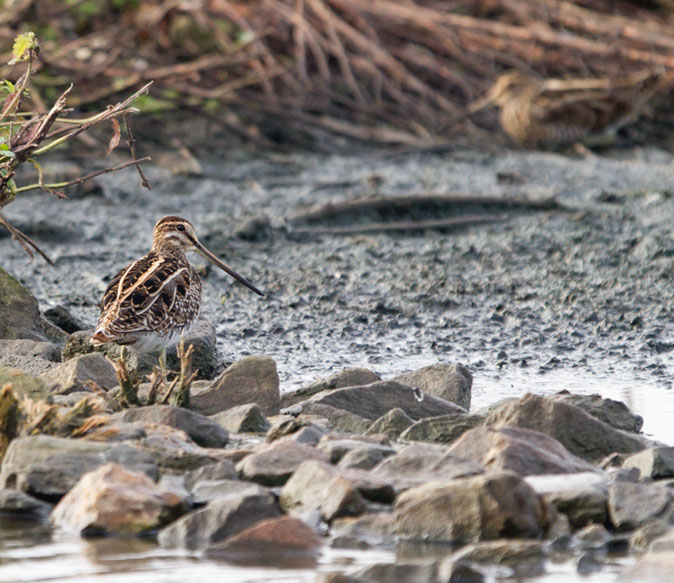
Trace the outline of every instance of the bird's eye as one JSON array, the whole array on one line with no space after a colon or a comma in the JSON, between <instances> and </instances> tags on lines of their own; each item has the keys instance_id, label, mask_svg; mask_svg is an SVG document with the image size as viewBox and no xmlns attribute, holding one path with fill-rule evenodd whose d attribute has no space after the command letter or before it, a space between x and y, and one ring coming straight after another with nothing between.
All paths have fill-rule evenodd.
<instances>
[{"instance_id":1,"label":"bird's eye","mask_svg":"<svg viewBox=\"0 0 674 583\"><path fill-rule=\"evenodd\" d=\"M178 224L176 227L177 230L180 231L185 231L185 226L181 224Z\"/></svg>"}]
</instances>

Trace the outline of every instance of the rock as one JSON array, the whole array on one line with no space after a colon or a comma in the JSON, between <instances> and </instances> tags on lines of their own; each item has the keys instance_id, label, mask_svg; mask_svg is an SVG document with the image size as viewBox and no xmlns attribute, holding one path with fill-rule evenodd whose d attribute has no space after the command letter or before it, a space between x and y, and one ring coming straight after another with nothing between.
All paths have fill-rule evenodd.
<instances>
[{"instance_id":1,"label":"rock","mask_svg":"<svg viewBox=\"0 0 674 583\"><path fill-rule=\"evenodd\" d=\"M337 389L316 395L309 400L296 405L302 410L305 403L326 405L351 412L362 417L373 421L394 408L400 408L412 419L417 419L442 415L464 410L456 405L438 398L420 393L408 385L394 381L380 381L365 386Z\"/></svg>"},{"instance_id":2,"label":"rock","mask_svg":"<svg viewBox=\"0 0 674 583\"><path fill-rule=\"evenodd\" d=\"M270 490L258 484L236 479L217 479L215 480L201 480L194 485L191 491L194 505L199 506L233 495L250 494L258 494L271 493Z\"/></svg>"},{"instance_id":3,"label":"rock","mask_svg":"<svg viewBox=\"0 0 674 583\"><path fill-rule=\"evenodd\" d=\"M437 567L436 562L431 559L419 559L413 561L411 560L403 561L375 563L364 567L356 571L353 575L357 581L365 583L389 583L396 582L435 583L438 581L437 576Z\"/></svg>"},{"instance_id":4,"label":"rock","mask_svg":"<svg viewBox=\"0 0 674 583\"><path fill-rule=\"evenodd\" d=\"M668 552L655 552L647 554L617 576L614 583L662 583L674 580L674 553Z\"/></svg>"},{"instance_id":5,"label":"rock","mask_svg":"<svg viewBox=\"0 0 674 583\"><path fill-rule=\"evenodd\" d=\"M0 517L5 516L30 517L44 517L48 516L52 509L50 505L21 491L6 489L0 490Z\"/></svg>"},{"instance_id":6,"label":"rock","mask_svg":"<svg viewBox=\"0 0 674 583\"><path fill-rule=\"evenodd\" d=\"M200 446L218 448L227 446L228 440L228 433L221 425L214 420L184 408L165 405L150 405L152 406L136 407L125 410L112 416L113 419L118 419L125 422L154 423L162 424L182 430Z\"/></svg>"},{"instance_id":7,"label":"rock","mask_svg":"<svg viewBox=\"0 0 674 583\"><path fill-rule=\"evenodd\" d=\"M588 414L580 408L549 398L527 394L516 401L506 403L492 411L485 422L498 428L507 427L515 427L536 430L555 438L573 454L589 462L597 462L611 453L633 453L643 450L651 444L646 438L616 429Z\"/></svg>"},{"instance_id":8,"label":"rock","mask_svg":"<svg viewBox=\"0 0 674 583\"><path fill-rule=\"evenodd\" d=\"M485 577L481 572L477 570L475 566L459 560L460 561L442 561L439 567L439 576L437 580L448 583L483 583L486 581Z\"/></svg>"},{"instance_id":9,"label":"rock","mask_svg":"<svg viewBox=\"0 0 674 583\"><path fill-rule=\"evenodd\" d=\"M194 326L184 338L184 345L186 349L193 345L192 364L193 371L198 371L197 378L202 379L212 379L218 364L216 344L216 331L213 323L203 318L198 318ZM177 345L174 345L167 350L167 365L170 370L180 370L180 364L177 354Z\"/></svg>"},{"instance_id":10,"label":"rock","mask_svg":"<svg viewBox=\"0 0 674 583\"><path fill-rule=\"evenodd\" d=\"M321 416L328 420L333 428L346 433L357 434L361 434L370 426L370 421L360 416L349 411L322 404L318 404L307 402L299 409L304 414ZM284 411L292 410L292 407L288 409L284 409Z\"/></svg>"},{"instance_id":11,"label":"rock","mask_svg":"<svg viewBox=\"0 0 674 583\"><path fill-rule=\"evenodd\" d=\"M313 579L313 583L362 583L363 580L359 581L343 573L335 572L317 572L315 578Z\"/></svg>"},{"instance_id":12,"label":"rock","mask_svg":"<svg viewBox=\"0 0 674 583\"><path fill-rule=\"evenodd\" d=\"M369 471L352 468L345 468L338 466L336 469L343 478L349 481L358 492L367 500L381 504L392 504L395 499L396 492L390 481L385 478L374 476Z\"/></svg>"},{"instance_id":13,"label":"rock","mask_svg":"<svg viewBox=\"0 0 674 583\"><path fill-rule=\"evenodd\" d=\"M395 505L397 530L403 537L427 541L464 542L495 539L503 537L526 538L536 538L542 535L546 525L543 503L530 486L513 472L498 472L475 477L433 482L407 490L398 496Z\"/></svg>"},{"instance_id":14,"label":"rock","mask_svg":"<svg viewBox=\"0 0 674 583\"><path fill-rule=\"evenodd\" d=\"M476 564L501 565L509 567L514 571L517 579L539 575L545 572L544 563L546 558L544 545L543 541L523 540L499 540L497 541L480 542L467 545L451 555L448 560L452 562L466 562Z\"/></svg>"},{"instance_id":15,"label":"rock","mask_svg":"<svg viewBox=\"0 0 674 583\"><path fill-rule=\"evenodd\" d=\"M54 501L63 496L84 474L110 462L117 463L135 471L143 472L153 478L158 476L157 464L149 453L138 448L125 444L111 444L39 435L17 438L11 442L0 468L0 487L18 489L45 500Z\"/></svg>"},{"instance_id":16,"label":"rock","mask_svg":"<svg viewBox=\"0 0 674 583\"><path fill-rule=\"evenodd\" d=\"M224 480L237 480L238 476L233 463L228 460L221 461L205 465L184 475L185 486L191 490L201 481Z\"/></svg>"},{"instance_id":17,"label":"rock","mask_svg":"<svg viewBox=\"0 0 674 583\"><path fill-rule=\"evenodd\" d=\"M41 324L38 303L34 296L14 278L0 267L0 339L28 339L41 341L45 339Z\"/></svg>"},{"instance_id":18,"label":"rock","mask_svg":"<svg viewBox=\"0 0 674 583\"><path fill-rule=\"evenodd\" d=\"M339 546L345 543L349 548L394 547L397 539L395 532L395 515L391 512L371 512L355 517L348 517L336 519L331 523L330 531L333 535L332 546Z\"/></svg>"},{"instance_id":19,"label":"rock","mask_svg":"<svg viewBox=\"0 0 674 583\"><path fill-rule=\"evenodd\" d=\"M309 460L328 461L327 455L315 448L289 441L277 441L255 453L247 456L237 464L237 470L242 478L253 481L266 486L276 486L285 484L302 462Z\"/></svg>"},{"instance_id":20,"label":"rock","mask_svg":"<svg viewBox=\"0 0 674 583\"><path fill-rule=\"evenodd\" d=\"M76 357L41 374L39 378L49 387L51 391L66 394L77 391L88 390L85 383L91 380L101 387L107 390L111 389L119 384L114 367L111 362L100 353L94 352Z\"/></svg>"},{"instance_id":21,"label":"rock","mask_svg":"<svg viewBox=\"0 0 674 583\"><path fill-rule=\"evenodd\" d=\"M371 444L368 444L351 450L345 454L339 462L339 467L346 469L355 469L370 470L386 458L396 453L395 450L389 447Z\"/></svg>"},{"instance_id":22,"label":"rock","mask_svg":"<svg viewBox=\"0 0 674 583\"><path fill-rule=\"evenodd\" d=\"M415 422L400 408L394 408L389 411L374 421L369 427L364 435L379 434L383 434L394 440L398 438L402 433L406 429Z\"/></svg>"},{"instance_id":23,"label":"rock","mask_svg":"<svg viewBox=\"0 0 674 583\"><path fill-rule=\"evenodd\" d=\"M548 475L528 476L525 480L544 500L552 503L557 510L566 515L571 526L575 528L581 528L593 523L603 524L607 518L608 482L606 476L593 472L585 472L573 474L566 474L562 481L557 475Z\"/></svg>"},{"instance_id":24,"label":"rock","mask_svg":"<svg viewBox=\"0 0 674 583\"><path fill-rule=\"evenodd\" d=\"M189 548L197 548L221 541L242 531L264 519L276 518L280 515L274 496L269 493L254 493L245 492L238 494L232 494L224 498L210 502L204 507L185 515L159 532L158 541L164 546L177 546Z\"/></svg>"},{"instance_id":25,"label":"rock","mask_svg":"<svg viewBox=\"0 0 674 583\"><path fill-rule=\"evenodd\" d=\"M312 568L317 563L321 541L318 535L308 526L297 518L286 516L261 521L224 541L210 546L205 551L205 557L211 559L224 559L231 563L258 566L263 563L265 567L300 568Z\"/></svg>"},{"instance_id":26,"label":"rock","mask_svg":"<svg viewBox=\"0 0 674 583\"><path fill-rule=\"evenodd\" d=\"M593 466L570 453L556 440L541 432L516 428L496 428L489 426L481 426L467 431L446 450L452 455L479 463L490 469L499 470L509 470L522 475L569 473L595 471Z\"/></svg>"},{"instance_id":27,"label":"rock","mask_svg":"<svg viewBox=\"0 0 674 583\"><path fill-rule=\"evenodd\" d=\"M629 538L629 545L631 550L637 552L644 552L649 549L653 551L674 551L674 539L671 525L659 520L648 523L633 532Z\"/></svg>"},{"instance_id":28,"label":"rock","mask_svg":"<svg viewBox=\"0 0 674 583\"><path fill-rule=\"evenodd\" d=\"M190 402L192 409L205 415L212 415L239 405L251 403L257 403L265 415L273 415L279 413L280 405L279 381L275 362L269 357L257 355L252 355L244 358L233 364L208 386L197 390L193 389Z\"/></svg>"},{"instance_id":29,"label":"rock","mask_svg":"<svg viewBox=\"0 0 674 583\"><path fill-rule=\"evenodd\" d=\"M256 433L264 433L269 429L270 425L260 408L257 404L252 403L238 406L215 414L210 417L228 431L234 433L243 433L247 432Z\"/></svg>"},{"instance_id":30,"label":"rock","mask_svg":"<svg viewBox=\"0 0 674 583\"><path fill-rule=\"evenodd\" d=\"M13 356L23 356L32 359L41 359L52 362L60 362L60 352L59 348L50 342L25 339L16 339L14 340L0 339L0 364L11 365L6 362Z\"/></svg>"},{"instance_id":31,"label":"rock","mask_svg":"<svg viewBox=\"0 0 674 583\"><path fill-rule=\"evenodd\" d=\"M452 364L439 364L430 366L395 377L393 380L412 386L429 395L435 396L458 405L467 411L471 404L471 391L473 378L468 369L460 365Z\"/></svg>"},{"instance_id":32,"label":"rock","mask_svg":"<svg viewBox=\"0 0 674 583\"><path fill-rule=\"evenodd\" d=\"M52 513L51 521L59 526L78 532L81 536L120 535L140 535L154 530L175 519L184 513L187 507L184 501L176 493L165 490L143 474L129 470L117 464L111 463L102 466L82 476L72 489L62 498Z\"/></svg>"},{"instance_id":33,"label":"rock","mask_svg":"<svg viewBox=\"0 0 674 583\"><path fill-rule=\"evenodd\" d=\"M49 322L69 334L85 329L86 326L74 316L70 312L67 308L61 305L57 305L44 311L44 315Z\"/></svg>"},{"instance_id":34,"label":"rock","mask_svg":"<svg viewBox=\"0 0 674 583\"><path fill-rule=\"evenodd\" d=\"M587 526L579 530L575 535L576 539L580 543L580 547L584 549L593 549L602 548L611 539L611 535L605 527L601 524L588 524Z\"/></svg>"},{"instance_id":35,"label":"rock","mask_svg":"<svg viewBox=\"0 0 674 583\"><path fill-rule=\"evenodd\" d=\"M384 445L369 438L352 438L332 439L328 437L322 440L318 446L319 450L324 452L328 455L330 463L336 464L347 454L351 451L360 449L364 447L371 447L386 453L385 457L395 454L395 450L388 445Z\"/></svg>"},{"instance_id":36,"label":"rock","mask_svg":"<svg viewBox=\"0 0 674 583\"><path fill-rule=\"evenodd\" d=\"M45 401L51 392L42 380L22 371L5 367L0 365L0 388L8 383L12 384L14 390L18 399L29 398L38 401Z\"/></svg>"},{"instance_id":37,"label":"rock","mask_svg":"<svg viewBox=\"0 0 674 583\"><path fill-rule=\"evenodd\" d=\"M436 443L452 443L466 431L482 424L485 418L479 415L473 415L463 412L456 412L446 415L422 419L418 421L408 428L400 435L400 439L407 441L418 441Z\"/></svg>"},{"instance_id":38,"label":"rock","mask_svg":"<svg viewBox=\"0 0 674 583\"><path fill-rule=\"evenodd\" d=\"M621 482L610 486L608 492L608 507L610 520L618 531L633 530L650 522L658 520L669 522L674 518L674 507L672 503L672 490L656 483L633 483Z\"/></svg>"},{"instance_id":39,"label":"rock","mask_svg":"<svg viewBox=\"0 0 674 583\"><path fill-rule=\"evenodd\" d=\"M388 479L398 493L407 488L419 485L435 480L447 480L480 474L484 472L484 467L472 461L463 459L447 453L446 448L438 446L415 444L406 447L396 454L387 458L370 471L372 476L381 479Z\"/></svg>"},{"instance_id":40,"label":"rock","mask_svg":"<svg viewBox=\"0 0 674 583\"><path fill-rule=\"evenodd\" d=\"M182 430L161 424L146 423L144 427L148 435L139 443L152 457L158 465L161 472L180 473L191 471L223 459L227 456L226 449L207 449L198 445Z\"/></svg>"},{"instance_id":41,"label":"rock","mask_svg":"<svg viewBox=\"0 0 674 583\"><path fill-rule=\"evenodd\" d=\"M303 426L297 431L289 435L282 437L281 440L289 440L297 443L315 446L327 433L325 430L318 426L313 424Z\"/></svg>"},{"instance_id":42,"label":"rock","mask_svg":"<svg viewBox=\"0 0 674 583\"><path fill-rule=\"evenodd\" d=\"M608 398L604 398L597 394L590 395L572 394L565 390L555 394L550 397L552 400L561 402L578 407L597 419L617 429L635 433L639 432L643 424L643 417L633 414L623 402L618 401Z\"/></svg>"},{"instance_id":43,"label":"rock","mask_svg":"<svg viewBox=\"0 0 674 583\"><path fill-rule=\"evenodd\" d=\"M281 508L286 512L299 510L303 512L314 510L318 510L324 520L328 522L340 516L351 516L362 514L366 508L365 501L352 484L341 476L338 470L329 464L313 460L309 460L302 463L283 487L279 500Z\"/></svg>"},{"instance_id":44,"label":"rock","mask_svg":"<svg viewBox=\"0 0 674 583\"><path fill-rule=\"evenodd\" d=\"M62 352L62 360L68 361L78 356L93 353L99 353L106 356L112 363L121 357L121 346L113 343L104 344L96 347L92 346L90 342L94 330L81 330L70 335ZM127 346L127 352L126 363L132 381L139 382L143 380L147 374L151 373L154 367L158 365L158 360L156 355L149 353L139 353L131 346ZM142 392L142 387L139 391L139 396ZM149 383L145 383L147 386L149 391Z\"/></svg>"},{"instance_id":45,"label":"rock","mask_svg":"<svg viewBox=\"0 0 674 583\"><path fill-rule=\"evenodd\" d=\"M641 478L648 478L657 479L674 477L674 447L655 447L643 450L626 458L622 465L623 468L635 468L639 471Z\"/></svg>"},{"instance_id":46,"label":"rock","mask_svg":"<svg viewBox=\"0 0 674 583\"><path fill-rule=\"evenodd\" d=\"M343 370L328 377L317 381L308 386L293 392L284 394L281 400L281 407L285 408L307 399L316 394L321 392L339 388L366 385L381 380L381 377L375 373L365 368L353 368Z\"/></svg>"}]
</instances>

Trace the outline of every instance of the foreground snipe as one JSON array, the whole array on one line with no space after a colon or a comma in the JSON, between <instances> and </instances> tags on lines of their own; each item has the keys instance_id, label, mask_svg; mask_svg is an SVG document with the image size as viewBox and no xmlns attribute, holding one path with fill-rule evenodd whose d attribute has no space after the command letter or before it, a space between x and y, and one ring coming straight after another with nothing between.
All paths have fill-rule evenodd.
<instances>
[{"instance_id":1,"label":"foreground snipe","mask_svg":"<svg viewBox=\"0 0 674 583\"><path fill-rule=\"evenodd\" d=\"M95 345L111 342L132 345L141 352L149 352L165 348L178 341L181 335L189 331L196 319L201 305L202 282L195 269L187 260L186 252L192 250L199 253L259 295L264 295L260 290L207 250L198 240L193 226L185 219L175 216L166 216L159 220L154 227L153 244L148 254L121 270L112 280L103 297L100 318L91 342Z\"/></svg>"},{"instance_id":2,"label":"foreground snipe","mask_svg":"<svg viewBox=\"0 0 674 583\"><path fill-rule=\"evenodd\" d=\"M500 122L505 132L519 144L531 146L551 146L582 142L588 145L610 143L618 129L635 121L643 111L645 104L661 86L663 76L661 72L649 72L616 79L537 79L515 71L500 75L487 94L469 107L471 113L493 103L500 108Z\"/></svg>"}]
</instances>

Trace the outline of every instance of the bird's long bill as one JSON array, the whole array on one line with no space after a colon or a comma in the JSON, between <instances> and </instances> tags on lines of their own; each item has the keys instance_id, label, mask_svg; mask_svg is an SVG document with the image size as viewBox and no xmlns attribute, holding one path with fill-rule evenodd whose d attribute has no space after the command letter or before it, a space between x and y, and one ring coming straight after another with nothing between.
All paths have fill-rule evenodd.
<instances>
[{"instance_id":1,"label":"bird's long bill","mask_svg":"<svg viewBox=\"0 0 674 583\"><path fill-rule=\"evenodd\" d=\"M494 97L491 90L483 96L474 101L467 106L467 110L470 115L484 108L489 105L494 101Z\"/></svg>"},{"instance_id":2,"label":"bird's long bill","mask_svg":"<svg viewBox=\"0 0 674 583\"><path fill-rule=\"evenodd\" d=\"M199 241L194 241L195 248L198 252L228 274L246 286L251 290L261 296L265 296L266 295L245 278L239 274L218 258L201 244Z\"/></svg>"}]
</instances>

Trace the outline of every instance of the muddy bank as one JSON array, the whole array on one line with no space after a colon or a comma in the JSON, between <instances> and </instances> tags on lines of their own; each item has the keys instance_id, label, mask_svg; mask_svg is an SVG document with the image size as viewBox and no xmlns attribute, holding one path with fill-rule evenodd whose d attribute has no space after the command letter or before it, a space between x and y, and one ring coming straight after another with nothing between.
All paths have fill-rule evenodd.
<instances>
[{"instance_id":1,"label":"muddy bank","mask_svg":"<svg viewBox=\"0 0 674 583\"><path fill-rule=\"evenodd\" d=\"M7 216L47 248L57 262L54 270L37 261L30 263L7 237L0 239L3 266L32 288L43 308L62 303L90 326L96 321L96 304L108 280L120 267L146 251L155 219L167 213L183 214L193 221L203 240L269 294L263 301L232 285L227 276L213 271L206 277L204 314L216 324L220 353L226 361L251 353L266 353L278 361L283 391L343 366L368 365L381 373L400 372L439 360L461 361L487 379L523 369L540 372L578 367L599 374L632 370L668 388L672 320L670 280L674 244L670 235L674 211L670 190L674 175L670 154L642 148L602 157L575 159L555 154L510 152L494 155L466 152L352 157L228 154L215 161L202 161L204 172L200 177L175 176L163 168L148 168L153 191L142 191L133 170L99 178L101 190L63 203L43 195L23 195L7 209ZM571 211L512 214L507 221L448 233L342 235L296 240L279 232L284 217L315 203L372 194L398 195L423 192L502 196L555 197ZM231 235L238 225L260 215L268 217L272 228L262 227L260 240L243 240Z\"/></svg>"}]
</instances>

